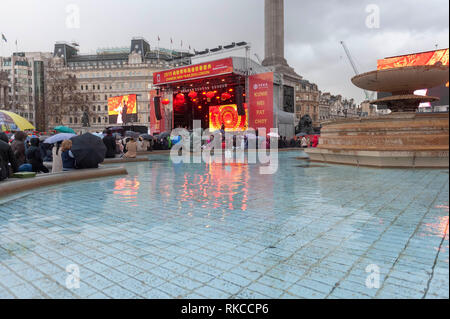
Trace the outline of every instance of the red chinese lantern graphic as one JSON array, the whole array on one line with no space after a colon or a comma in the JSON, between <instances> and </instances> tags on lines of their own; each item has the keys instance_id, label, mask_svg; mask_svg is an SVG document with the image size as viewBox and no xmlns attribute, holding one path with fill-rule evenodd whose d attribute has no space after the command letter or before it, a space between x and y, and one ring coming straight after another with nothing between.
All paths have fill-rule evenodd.
<instances>
[{"instance_id":1,"label":"red chinese lantern graphic","mask_svg":"<svg viewBox=\"0 0 450 319\"><path fill-rule=\"evenodd\" d=\"M215 93L211 91L206 94L207 98L212 99L215 95Z\"/></svg>"},{"instance_id":2,"label":"red chinese lantern graphic","mask_svg":"<svg viewBox=\"0 0 450 319\"><path fill-rule=\"evenodd\" d=\"M175 107L179 107L183 105L185 102L185 98L184 94L180 93L178 94L177 94L175 99L174 101L174 105Z\"/></svg>"},{"instance_id":3,"label":"red chinese lantern graphic","mask_svg":"<svg viewBox=\"0 0 450 319\"><path fill-rule=\"evenodd\" d=\"M224 101L229 99L231 98L231 94L227 93L229 92L223 92L221 96L222 100L224 100Z\"/></svg>"},{"instance_id":4,"label":"red chinese lantern graphic","mask_svg":"<svg viewBox=\"0 0 450 319\"><path fill-rule=\"evenodd\" d=\"M197 96L197 92L193 91L191 91L188 95L191 99L195 99Z\"/></svg>"},{"instance_id":5,"label":"red chinese lantern graphic","mask_svg":"<svg viewBox=\"0 0 450 319\"><path fill-rule=\"evenodd\" d=\"M168 105L170 102L170 100L168 99L164 99L160 102L164 105Z\"/></svg>"}]
</instances>

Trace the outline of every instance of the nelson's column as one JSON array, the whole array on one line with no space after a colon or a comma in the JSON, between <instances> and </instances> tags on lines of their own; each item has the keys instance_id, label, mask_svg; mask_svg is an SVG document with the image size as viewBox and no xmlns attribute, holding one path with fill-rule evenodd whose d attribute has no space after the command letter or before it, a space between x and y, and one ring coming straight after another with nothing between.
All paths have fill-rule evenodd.
<instances>
[{"instance_id":1,"label":"nelson's column","mask_svg":"<svg viewBox=\"0 0 450 319\"><path fill-rule=\"evenodd\" d=\"M265 58L261 65L271 68L281 79L282 88L282 95L280 98L280 107L276 110L278 126L280 129L280 135L289 136L293 136L295 133L295 87L302 82L302 77L295 72L288 64L284 56L284 0L265 0Z\"/></svg>"}]
</instances>

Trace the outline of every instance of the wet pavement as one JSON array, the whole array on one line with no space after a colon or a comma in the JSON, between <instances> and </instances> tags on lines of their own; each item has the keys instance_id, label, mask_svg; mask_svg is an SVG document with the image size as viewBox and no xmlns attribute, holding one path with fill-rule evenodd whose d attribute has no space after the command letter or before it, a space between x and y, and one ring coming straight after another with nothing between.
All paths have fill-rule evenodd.
<instances>
[{"instance_id":1,"label":"wet pavement","mask_svg":"<svg viewBox=\"0 0 450 319\"><path fill-rule=\"evenodd\" d=\"M167 155L153 155L150 162L127 164L128 176L54 186L0 200L0 298L449 298L449 170L374 169L322 164L311 164L297 159L299 152L280 152L279 171L273 175L259 175L259 165L173 164ZM80 278L79 289L76 284L77 270Z\"/></svg>"}]
</instances>

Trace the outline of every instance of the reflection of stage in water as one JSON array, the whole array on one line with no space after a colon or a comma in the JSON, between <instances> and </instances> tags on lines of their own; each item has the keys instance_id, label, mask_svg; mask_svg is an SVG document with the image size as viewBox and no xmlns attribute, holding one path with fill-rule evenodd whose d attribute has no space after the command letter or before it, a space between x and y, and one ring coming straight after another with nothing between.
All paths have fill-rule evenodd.
<instances>
[{"instance_id":1,"label":"reflection of stage in water","mask_svg":"<svg viewBox=\"0 0 450 319\"><path fill-rule=\"evenodd\" d=\"M135 203L137 200L137 196L139 192L140 183L137 178L135 176L133 180L125 178L119 179L115 181L115 185L113 194L118 195L122 198L124 202Z\"/></svg>"},{"instance_id":2,"label":"reflection of stage in water","mask_svg":"<svg viewBox=\"0 0 450 319\"><path fill-rule=\"evenodd\" d=\"M196 174L184 173L184 182L181 186L181 193L179 198L181 202L190 203L193 201L203 203L202 208L219 210L238 210L247 211L249 171L247 165L243 164L230 163L227 167L223 167L223 164L215 163L210 164L201 164L208 166L205 174Z\"/></svg>"}]
</instances>

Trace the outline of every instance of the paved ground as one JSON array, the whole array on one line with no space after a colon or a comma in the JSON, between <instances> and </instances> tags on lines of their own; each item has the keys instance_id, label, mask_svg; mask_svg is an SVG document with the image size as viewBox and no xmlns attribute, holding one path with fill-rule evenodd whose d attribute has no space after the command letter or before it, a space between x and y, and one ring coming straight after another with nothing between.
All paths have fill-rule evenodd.
<instances>
[{"instance_id":1,"label":"paved ground","mask_svg":"<svg viewBox=\"0 0 450 319\"><path fill-rule=\"evenodd\" d=\"M128 176L58 186L0 201L0 298L426 298L449 298L448 170L386 170L327 165L308 165L296 159L298 152L280 153L280 169L276 175L259 175L257 166L187 165L173 165L164 154L152 158L152 162L127 165ZM75 264L80 272L80 289L67 289L66 282L73 283L65 267Z\"/></svg>"}]
</instances>

